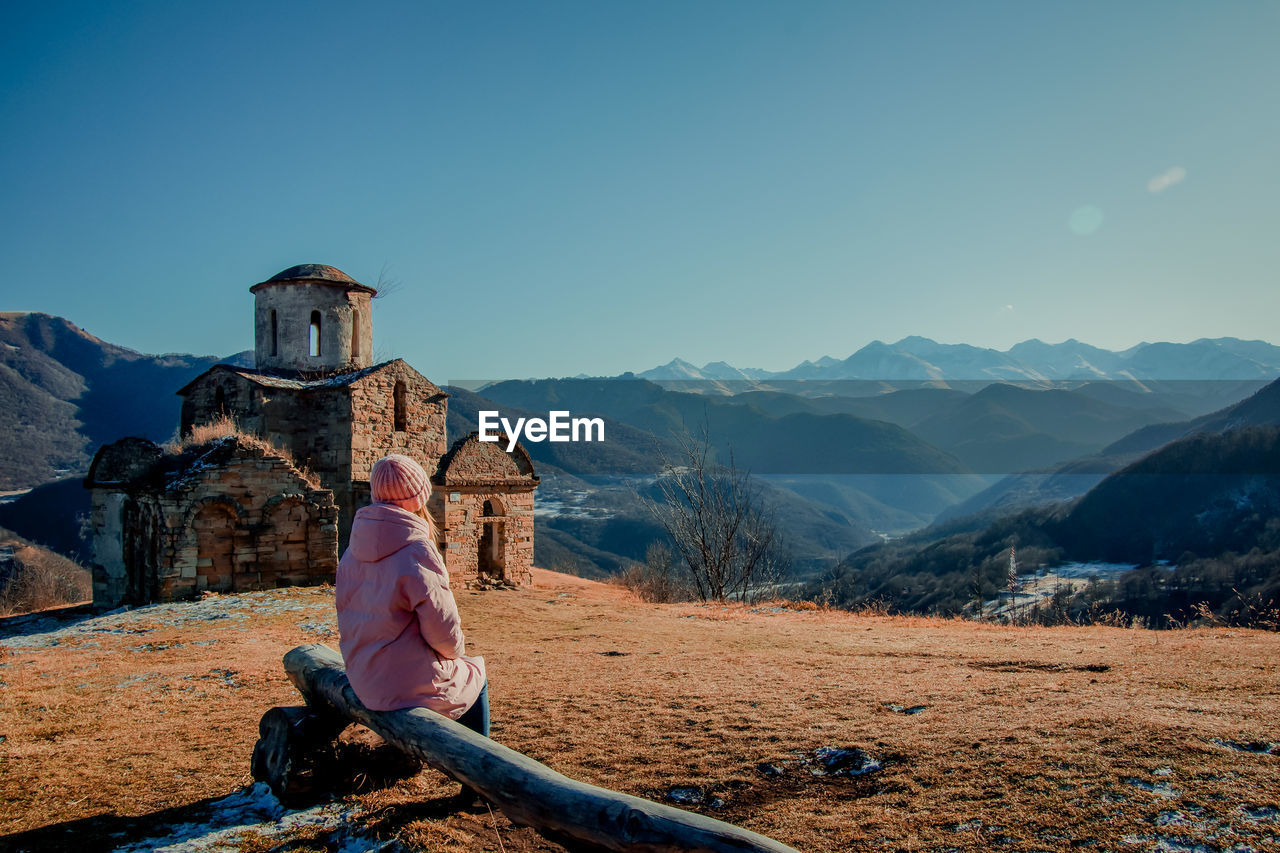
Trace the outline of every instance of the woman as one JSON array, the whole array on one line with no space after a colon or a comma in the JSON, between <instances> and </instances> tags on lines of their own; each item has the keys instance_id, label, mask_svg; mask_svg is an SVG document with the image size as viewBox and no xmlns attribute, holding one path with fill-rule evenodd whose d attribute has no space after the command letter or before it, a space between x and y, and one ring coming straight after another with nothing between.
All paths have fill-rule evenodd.
<instances>
[{"instance_id":1,"label":"woman","mask_svg":"<svg viewBox=\"0 0 1280 853\"><path fill-rule=\"evenodd\" d=\"M336 598L340 645L350 683L363 704L373 710L385 711L423 706L443 714L487 737L489 733L488 691L483 657L466 657L460 619L426 505L431 492L428 476L419 464L405 455L392 454L376 462L370 476L372 504L356 512L348 546L337 569Z\"/></svg>"}]
</instances>

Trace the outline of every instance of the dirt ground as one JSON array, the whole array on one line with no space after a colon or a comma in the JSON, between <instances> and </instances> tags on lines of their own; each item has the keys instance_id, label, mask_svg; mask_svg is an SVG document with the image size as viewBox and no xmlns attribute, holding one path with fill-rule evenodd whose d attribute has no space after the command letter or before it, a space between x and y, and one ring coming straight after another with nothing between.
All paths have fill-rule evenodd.
<instances>
[{"instance_id":1,"label":"dirt ground","mask_svg":"<svg viewBox=\"0 0 1280 853\"><path fill-rule=\"evenodd\" d=\"M456 593L472 653L485 655L489 671L494 738L574 778L642 797L673 802L770 836L803 851L1103 850L1280 851L1280 634L1229 629L1160 632L1106 628L1031 628L758 606L650 605L619 588L538 570L532 589ZM368 733L348 732L352 777L313 806L286 809L250 778L249 761L261 715L271 706L300 704L279 663L283 653L303 642L337 643L330 587L220 596L93 617L77 611L0 622L0 850L308 850L401 849L460 853L564 849L484 808L456 811L448 801L458 786L433 770L391 782L378 778L389 750Z\"/></svg>"}]
</instances>

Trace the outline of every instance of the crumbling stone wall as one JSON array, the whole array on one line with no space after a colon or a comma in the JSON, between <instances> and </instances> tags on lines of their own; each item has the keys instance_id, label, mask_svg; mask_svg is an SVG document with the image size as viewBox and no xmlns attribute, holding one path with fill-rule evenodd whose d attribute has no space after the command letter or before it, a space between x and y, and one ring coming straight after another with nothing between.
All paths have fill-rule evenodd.
<instances>
[{"instance_id":1,"label":"crumbling stone wall","mask_svg":"<svg viewBox=\"0 0 1280 853\"><path fill-rule=\"evenodd\" d=\"M275 445L289 451L298 463L320 475L326 483L349 479L349 461L351 453L351 404L349 391L342 383L293 380L226 366L218 366L203 374L179 392L183 397L180 432L188 435L194 427L211 423L225 416L231 417L241 431L260 436Z\"/></svg>"},{"instance_id":2,"label":"crumbling stone wall","mask_svg":"<svg viewBox=\"0 0 1280 853\"><path fill-rule=\"evenodd\" d=\"M367 482L373 463L389 453L406 453L431 472L445 451L447 394L400 359L363 369L308 379L287 377L224 365L213 368L181 389L183 401L180 429L185 435L193 428L230 415L242 431L257 435L291 452L301 466L317 474L324 485L332 491L339 514L340 545L345 547L355 510L367 501Z\"/></svg>"},{"instance_id":3,"label":"crumbling stone wall","mask_svg":"<svg viewBox=\"0 0 1280 853\"><path fill-rule=\"evenodd\" d=\"M127 510L130 486L153 468L163 455L158 445L144 438L128 437L99 449L92 462L85 483L92 487L89 518L90 548L96 562L92 569L95 602L103 596L118 598L128 595L125 558L125 543L127 538L132 549L136 544L133 526L136 522L136 506Z\"/></svg>"},{"instance_id":4,"label":"crumbling stone wall","mask_svg":"<svg viewBox=\"0 0 1280 853\"><path fill-rule=\"evenodd\" d=\"M94 551L94 603L105 606L189 598L202 591L236 591L332 581L337 564L337 514L331 491L310 482L286 459L243 437L228 437L179 456L161 454L147 468L129 480L96 478L99 471L119 467L115 461L136 451L111 445L100 450L86 483L93 491L92 524L96 530L120 529L119 560L101 559L113 550Z\"/></svg>"},{"instance_id":5,"label":"crumbling stone wall","mask_svg":"<svg viewBox=\"0 0 1280 853\"><path fill-rule=\"evenodd\" d=\"M254 392L255 384L234 369L223 365L217 365L194 380L178 392L183 398L181 405L179 431L181 435L188 435L194 427L207 425L225 416L233 417L244 431L260 434L261 418L261 394Z\"/></svg>"}]
</instances>

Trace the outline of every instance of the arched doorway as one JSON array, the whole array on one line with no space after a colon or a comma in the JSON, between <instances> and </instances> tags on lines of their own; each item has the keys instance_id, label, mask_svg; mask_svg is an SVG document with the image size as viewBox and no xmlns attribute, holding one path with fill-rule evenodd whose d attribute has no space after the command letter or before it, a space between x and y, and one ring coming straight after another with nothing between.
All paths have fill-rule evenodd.
<instances>
[{"instance_id":1,"label":"arched doorway","mask_svg":"<svg viewBox=\"0 0 1280 853\"><path fill-rule=\"evenodd\" d=\"M207 590L224 592L233 590L235 585L234 568L234 554L238 521L236 513L230 508L220 503L209 503L202 507L195 516L192 523L197 545L197 562L196 566L197 590Z\"/></svg>"},{"instance_id":2,"label":"arched doorway","mask_svg":"<svg viewBox=\"0 0 1280 853\"><path fill-rule=\"evenodd\" d=\"M500 502L494 499L484 501L480 521L481 532L478 547L478 572L480 576L500 580L505 578L505 512Z\"/></svg>"},{"instance_id":3,"label":"arched doorway","mask_svg":"<svg viewBox=\"0 0 1280 853\"><path fill-rule=\"evenodd\" d=\"M265 512L265 529L272 532L276 538L270 549L264 552L260 559L261 576L258 585L269 587L287 585L289 575L306 575L308 568L307 540L309 529L309 519L306 507L299 499L291 497L280 501Z\"/></svg>"},{"instance_id":4,"label":"arched doorway","mask_svg":"<svg viewBox=\"0 0 1280 853\"><path fill-rule=\"evenodd\" d=\"M122 507L122 553L125 570L125 584L123 602L135 606L145 605L157 600L162 593L159 577L160 536L163 525L154 506L129 498Z\"/></svg>"},{"instance_id":5,"label":"arched doorway","mask_svg":"<svg viewBox=\"0 0 1280 853\"><path fill-rule=\"evenodd\" d=\"M125 581L124 602L134 606L150 604L154 597L154 585L155 565L148 563L148 541L151 531L144 529L143 519L147 517L134 499L128 499L122 508L123 561L125 568Z\"/></svg>"}]
</instances>

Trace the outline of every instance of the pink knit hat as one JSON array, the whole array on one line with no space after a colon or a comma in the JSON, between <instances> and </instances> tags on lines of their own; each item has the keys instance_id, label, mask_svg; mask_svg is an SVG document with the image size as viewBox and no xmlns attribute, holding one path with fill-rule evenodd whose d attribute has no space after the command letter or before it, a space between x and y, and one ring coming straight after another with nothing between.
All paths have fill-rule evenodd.
<instances>
[{"instance_id":1,"label":"pink knit hat","mask_svg":"<svg viewBox=\"0 0 1280 853\"><path fill-rule=\"evenodd\" d=\"M391 454L375 462L370 477L371 496L374 502L391 504L415 513L426 504L431 492L429 478L419 463L407 456L399 454Z\"/></svg>"}]
</instances>

